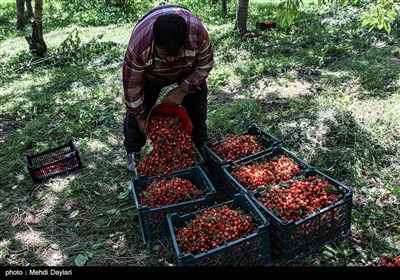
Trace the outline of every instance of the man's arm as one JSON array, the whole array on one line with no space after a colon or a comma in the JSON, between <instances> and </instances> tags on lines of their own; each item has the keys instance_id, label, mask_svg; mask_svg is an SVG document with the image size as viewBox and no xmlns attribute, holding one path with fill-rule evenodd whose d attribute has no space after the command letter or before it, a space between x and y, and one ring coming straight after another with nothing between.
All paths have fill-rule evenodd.
<instances>
[{"instance_id":1,"label":"man's arm","mask_svg":"<svg viewBox=\"0 0 400 280\"><path fill-rule=\"evenodd\" d=\"M208 76L214 65L213 50L211 40L207 31L204 27L201 33L201 40L199 43L199 48L195 59L193 63L193 70L183 80L179 87L181 89L186 93L191 93L199 90L201 85Z\"/></svg>"},{"instance_id":2,"label":"man's arm","mask_svg":"<svg viewBox=\"0 0 400 280\"><path fill-rule=\"evenodd\" d=\"M127 111L134 115L137 118L145 118L144 114L145 112L143 85L145 68L138 55L128 49L125 55L125 59L123 67L123 84L125 103Z\"/></svg>"}]
</instances>

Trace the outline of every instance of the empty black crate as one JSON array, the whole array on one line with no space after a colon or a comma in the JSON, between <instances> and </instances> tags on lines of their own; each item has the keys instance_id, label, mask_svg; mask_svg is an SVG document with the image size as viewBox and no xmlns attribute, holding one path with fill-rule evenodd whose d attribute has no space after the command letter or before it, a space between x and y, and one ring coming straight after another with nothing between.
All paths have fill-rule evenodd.
<instances>
[{"instance_id":1,"label":"empty black crate","mask_svg":"<svg viewBox=\"0 0 400 280\"><path fill-rule=\"evenodd\" d=\"M179 266L268 266L272 265L271 251L269 237L269 224L268 222L248 196L241 194L236 194L232 200L204 209L186 215L180 216L176 213L168 215L168 224L173 243L174 248ZM196 255L190 254L182 254L176 238L175 231L183 227L195 217L202 214L206 210L222 206L227 205L231 210L240 209L245 213L250 215L257 224L257 231L250 235L233 241L221 246Z\"/></svg>"},{"instance_id":2,"label":"empty black crate","mask_svg":"<svg viewBox=\"0 0 400 280\"><path fill-rule=\"evenodd\" d=\"M238 169L239 165L250 165L257 164L266 160L270 160L276 158L280 156L285 156L291 159L303 170L303 174L310 167L307 163L285 148L280 146L274 148L268 152L260 155L256 155L238 161L234 164L229 164L223 167L223 175L225 183L224 186L226 188L226 192L236 193L240 192L244 192L250 195L255 192L258 190L247 190L231 173Z\"/></svg>"},{"instance_id":3,"label":"empty black crate","mask_svg":"<svg viewBox=\"0 0 400 280\"><path fill-rule=\"evenodd\" d=\"M222 168L224 165L237 163L240 160L245 160L253 156L258 155L278 145L280 142L277 138L270 134L265 131L255 124L254 124L249 127L247 132L242 133L241 135L253 135L257 137L258 141L265 148L262 150L254 154L243 157L235 161L229 160L224 160L214 152L213 148L221 144L223 140L217 142L212 144L213 143L208 142L204 145L206 157L206 161L208 168L213 174L218 175L222 174Z\"/></svg>"},{"instance_id":4,"label":"empty black crate","mask_svg":"<svg viewBox=\"0 0 400 280\"><path fill-rule=\"evenodd\" d=\"M320 249L325 245L331 243L344 237L349 233L351 221L352 197L353 191L348 187L315 169L311 169L306 172L305 177L316 176L323 180L327 180L333 187L333 193L337 195L342 195L341 199L335 203L324 208L306 217L295 222L294 220L286 221L282 220L276 216L273 212L265 207L258 199L263 193L255 193L252 197L255 202L270 223L270 234L273 253L273 256L282 260L287 264L292 263Z\"/></svg>"},{"instance_id":5,"label":"empty black crate","mask_svg":"<svg viewBox=\"0 0 400 280\"><path fill-rule=\"evenodd\" d=\"M26 158L28 163L27 167L33 181L36 182L40 182L52 177L74 171L79 169L83 167L79 154L78 150L70 140L68 143L41 153L26 156Z\"/></svg>"},{"instance_id":6,"label":"empty black crate","mask_svg":"<svg viewBox=\"0 0 400 280\"><path fill-rule=\"evenodd\" d=\"M143 240L145 244L154 243L169 237L169 233L167 221L167 214L176 212L182 214L186 214L209 206L215 203L216 196L216 192L214 187L205 173L200 166L197 166L171 175L156 178L148 179L145 177L140 177L132 179L130 184L139 218ZM199 189L205 191L205 197L201 198L155 208L152 208L146 205L142 205L139 200L139 194L146 190L147 186L153 182L163 179L170 179L175 177L184 178L189 180Z\"/></svg>"}]
</instances>

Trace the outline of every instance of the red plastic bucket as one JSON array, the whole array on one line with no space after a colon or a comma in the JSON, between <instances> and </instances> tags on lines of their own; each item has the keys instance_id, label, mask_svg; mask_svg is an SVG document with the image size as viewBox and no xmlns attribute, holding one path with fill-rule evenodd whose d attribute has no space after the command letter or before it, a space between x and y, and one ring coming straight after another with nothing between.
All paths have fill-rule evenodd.
<instances>
[{"instance_id":1,"label":"red plastic bucket","mask_svg":"<svg viewBox=\"0 0 400 280\"><path fill-rule=\"evenodd\" d=\"M193 127L192 123L186 110L182 105L170 105L163 103L161 103L154 106L153 106L148 115L146 123L146 130L149 131L149 129L148 125L150 122L151 117L156 113L171 113L176 115L179 116L187 129L188 133L191 134Z\"/></svg>"}]
</instances>

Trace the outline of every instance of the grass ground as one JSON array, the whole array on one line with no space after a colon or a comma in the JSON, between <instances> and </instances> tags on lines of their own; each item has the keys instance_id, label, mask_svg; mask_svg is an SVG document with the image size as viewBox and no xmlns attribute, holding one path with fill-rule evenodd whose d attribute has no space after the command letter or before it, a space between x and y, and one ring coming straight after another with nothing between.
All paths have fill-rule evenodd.
<instances>
[{"instance_id":1,"label":"grass ground","mask_svg":"<svg viewBox=\"0 0 400 280\"><path fill-rule=\"evenodd\" d=\"M37 265L67 266L77 264L91 266L175 266L175 258L164 244L153 246L143 244L137 214L129 188L132 176L125 171L122 126L125 108L122 99L121 70L125 48L134 24L155 1L139 6L131 14L123 14L117 9L62 10L59 1L46 2L44 9L45 38L51 58L46 63L34 64L39 58L30 55L24 36L31 30L15 31L14 1L1 1L0 6L0 62L3 74L0 80L0 210L0 265ZM306 1L299 17L293 26L263 32L253 39L241 40L234 31L234 3L229 4L227 17L222 17L219 6L213 7L204 1L169 1L186 5L202 18L210 32L215 50L216 65L209 77L209 134L212 140L218 140L231 133L240 133L254 122L282 140L284 146L315 167L351 187L354 191L351 232L346 238L325 247L294 264L298 266L364 266L369 261L400 251L399 199L400 195L400 53L399 28L394 28L392 33L368 32L359 26L360 7L336 8L332 6L316 7ZM27 171L25 156L63 144L70 139L78 146L85 168L67 176L54 178L40 184L33 183ZM254 31L256 22L272 18L275 3L251 2L248 28Z\"/></svg>"}]
</instances>

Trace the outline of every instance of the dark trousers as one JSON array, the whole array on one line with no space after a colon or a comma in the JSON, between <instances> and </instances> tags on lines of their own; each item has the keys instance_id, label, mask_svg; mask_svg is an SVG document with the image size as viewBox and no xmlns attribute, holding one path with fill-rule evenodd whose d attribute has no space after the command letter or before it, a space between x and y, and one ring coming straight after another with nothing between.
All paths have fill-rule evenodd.
<instances>
[{"instance_id":1,"label":"dark trousers","mask_svg":"<svg viewBox=\"0 0 400 280\"><path fill-rule=\"evenodd\" d=\"M206 81L201 86L200 91L192 93L186 95L182 102L182 104L187 111L193 125L193 130L191 135L195 145L199 148L208 140L206 121L207 117L207 103L208 87ZM124 145L127 153L140 152L141 148L145 145L146 139L145 135L142 134L140 130L135 116L127 112L125 117L124 126ZM144 100L146 108L146 116L150 110L158 100L162 87L148 81L144 83Z\"/></svg>"}]
</instances>

